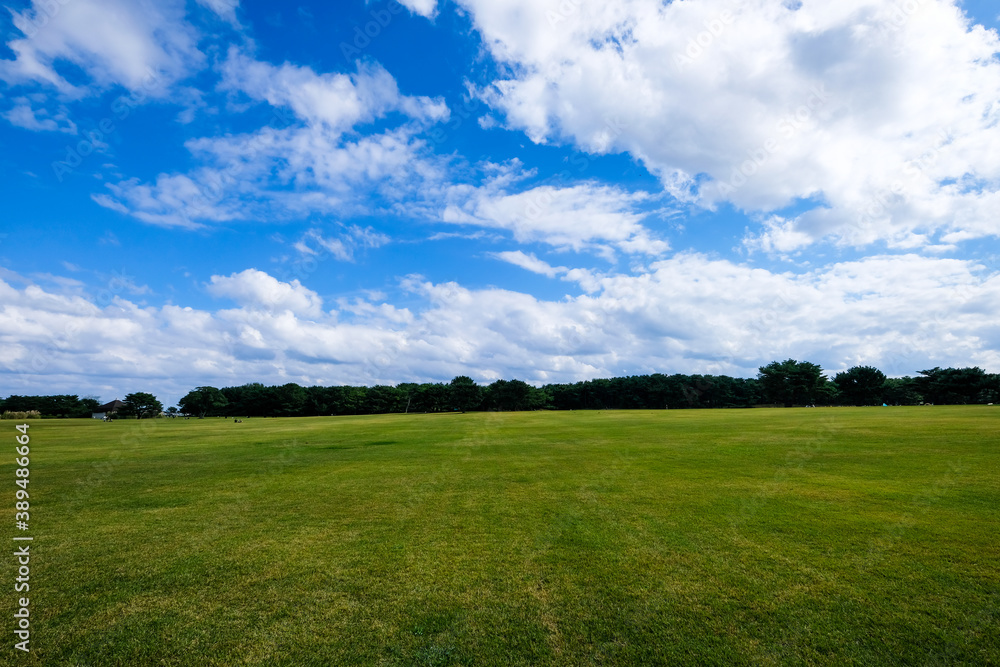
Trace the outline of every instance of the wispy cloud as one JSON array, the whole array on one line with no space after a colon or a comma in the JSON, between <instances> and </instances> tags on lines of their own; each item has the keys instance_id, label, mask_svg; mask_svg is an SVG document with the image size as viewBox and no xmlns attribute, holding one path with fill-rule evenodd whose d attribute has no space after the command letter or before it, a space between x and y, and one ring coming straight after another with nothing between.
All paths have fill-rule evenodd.
<instances>
[{"instance_id":1,"label":"wispy cloud","mask_svg":"<svg viewBox=\"0 0 1000 667\"><path fill-rule=\"evenodd\" d=\"M340 233L333 235L325 234L321 229L310 229L294 244L294 248L304 255L316 257L325 251L339 261L354 262L358 251L377 248L387 244L391 241L390 237L377 231L370 227L362 228L358 226L350 226Z\"/></svg>"},{"instance_id":2,"label":"wispy cloud","mask_svg":"<svg viewBox=\"0 0 1000 667\"><path fill-rule=\"evenodd\" d=\"M533 254L528 254L521 251L504 251L490 254L495 258L514 265L534 273L553 278L568 271L566 267L561 266L555 267L538 258Z\"/></svg>"},{"instance_id":3,"label":"wispy cloud","mask_svg":"<svg viewBox=\"0 0 1000 667\"><path fill-rule=\"evenodd\" d=\"M14 99L14 106L0 115L13 125L35 131L50 131L61 132L74 135L78 133L77 125L68 117L68 112L63 106L54 115L43 109L34 109L27 97L19 97Z\"/></svg>"},{"instance_id":4,"label":"wispy cloud","mask_svg":"<svg viewBox=\"0 0 1000 667\"><path fill-rule=\"evenodd\" d=\"M424 184L442 179L441 168L418 135L424 124L447 118L448 110L439 100L401 95L393 78L382 67L361 64L356 75L318 74L308 68L286 65L280 67L250 59L233 47L223 67L224 88L269 104L276 109L271 125L247 134L197 138L187 142L187 147L200 166L188 173L161 173L152 184L134 178L107 185L109 192L95 195L96 203L154 225L193 229L214 223L284 219L316 213L347 215L376 210L428 189ZM394 128L363 136L345 135L353 127L385 116L391 111L403 113L406 120ZM290 117L277 112L280 108L291 109Z\"/></svg>"},{"instance_id":5,"label":"wispy cloud","mask_svg":"<svg viewBox=\"0 0 1000 667\"><path fill-rule=\"evenodd\" d=\"M14 24L24 36L10 40L7 45L15 54L14 60L0 60L0 78L10 84L37 82L50 86L67 98L77 98L118 85L131 90L143 89L150 96L165 96L173 82L186 77L202 67L205 57L197 48L198 34L185 20L185 3L178 1L74 0L70 2L45 2L34 0L28 9L12 12ZM59 62L71 63L86 74L85 81L72 83L60 73Z\"/></svg>"}]
</instances>

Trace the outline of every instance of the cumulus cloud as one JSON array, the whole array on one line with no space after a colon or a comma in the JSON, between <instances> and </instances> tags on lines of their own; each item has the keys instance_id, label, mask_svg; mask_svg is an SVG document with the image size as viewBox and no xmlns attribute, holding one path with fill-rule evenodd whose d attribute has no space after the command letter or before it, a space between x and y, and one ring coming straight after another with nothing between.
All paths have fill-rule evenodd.
<instances>
[{"instance_id":1,"label":"cumulus cloud","mask_svg":"<svg viewBox=\"0 0 1000 667\"><path fill-rule=\"evenodd\" d=\"M953 0L807 2L703 0L667 3L656 0L625 0L613 3L539 3L532 0L462 0L493 57L504 65L500 78L480 93L503 116L507 127L524 131L536 142L569 143L594 153L626 152L648 167L672 196L710 208L727 201L746 211L774 213L803 201L812 201L811 210L755 232L747 241L752 247L791 250L825 239L858 247L882 241L899 249L998 235L992 215L1000 188L1000 64L994 56L1000 49L997 33L971 24Z\"/></svg>"},{"instance_id":2,"label":"cumulus cloud","mask_svg":"<svg viewBox=\"0 0 1000 667\"><path fill-rule=\"evenodd\" d=\"M399 0L400 3L409 9L413 13L429 18L433 18L437 11L437 0Z\"/></svg>"},{"instance_id":3,"label":"cumulus cloud","mask_svg":"<svg viewBox=\"0 0 1000 667\"><path fill-rule=\"evenodd\" d=\"M249 382L374 383L447 379L463 373L481 380L516 377L532 381L569 381L627 373L668 372L755 374L757 367L774 359L805 358L835 372L857 364L872 364L892 375L912 374L927 367L978 364L994 371L1000 368L1000 330L992 316L1000 307L1000 271L971 261L927 258L916 255L880 256L836 264L802 274L778 273L695 254L684 254L654 263L648 272L591 277L597 284L592 293L552 302L507 289L470 289L455 283L434 283L413 275L401 284L416 312L387 303L380 295L339 304L340 311L324 312L321 297L297 281L284 282L256 269L212 278L206 289L215 296L233 299L238 307L211 311L178 306L142 307L116 296L102 307L79 296L67 296L29 284L20 289L0 280L0 342L4 350L5 385L15 392L21 384L100 393L110 377L181 395L195 385Z\"/></svg>"},{"instance_id":4,"label":"cumulus cloud","mask_svg":"<svg viewBox=\"0 0 1000 667\"><path fill-rule=\"evenodd\" d=\"M12 60L0 60L0 78L10 84L37 82L53 87L65 97L78 98L95 89L102 90L118 85L153 96L163 96L168 90L171 83L187 76L202 66L205 56L197 49L197 33L185 20L185 4L177 0L154 2L150 0L74 0L70 2L46 2L35 0L25 11L12 11L13 22L23 35L6 43L16 57ZM86 73L87 81L71 84L55 66L60 62L69 62Z\"/></svg>"},{"instance_id":5,"label":"cumulus cloud","mask_svg":"<svg viewBox=\"0 0 1000 667\"><path fill-rule=\"evenodd\" d=\"M467 165L460 157L437 155L421 133L449 117L442 99L403 94L389 71L367 60L351 72L325 72L292 63L272 64L235 47L221 54L217 69L231 112L266 104L275 115L270 126L188 140L191 168L110 183L96 202L150 224L190 229L247 220L347 219L342 226L309 222L291 243L302 259L324 253L347 263L391 241L385 232L349 221L352 215L430 220L449 231L432 236L536 245L486 255L539 275L564 280L575 293L558 301L500 288L476 289L409 276L395 295L325 300L307 285L253 269L208 278L205 293L234 302L206 308L148 304L149 289L123 286L115 294L88 299L82 282L39 274L24 280L0 269L0 336L6 385L115 394L108 377L180 395L195 385L248 382L371 383L475 377L555 381L654 371L753 374L761 363L789 357L809 359L835 371L864 362L901 375L931 366L976 364L1000 370L1000 272L994 267L929 255L998 232L1000 83L997 34L969 25L954 3L937 0L892 4L870 0L823 3L624 0L612 3L460 0L499 67L496 82L475 92L493 107L480 127L500 123L541 143L568 144L596 154L627 153L658 177L663 193L595 180L539 183L520 163ZM117 86L161 95L205 63L182 2L35 2L13 19L26 38L8 42L15 59L0 62L0 79L57 92L55 100L16 91L3 114L7 121L38 132L76 129L57 103ZM793 256L824 238L847 245L885 244L898 252L828 265L784 273L690 252L672 255L651 224L671 198L706 209L732 203L755 221L742 242L753 251ZM605 273L550 259L538 250L628 257L631 272ZM197 0L236 26L236 0ZM437 3L415 0L404 3L416 14L433 18ZM62 62L81 68L69 82Z\"/></svg>"},{"instance_id":6,"label":"cumulus cloud","mask_svg":"<svg viewBox=\"0 0 1000 667\"><path fill-rule=\"evenodd\" d=\"M241 92L256 100L268 102L272 106L286 106L291 108L296 116L312 126L324 126L339 133L361 122L369 122L397 109L413 119L437 121L446 119L449 111L443 101L424 97L413 97L400 94L395 80L381 65L358 63L358 71L354 75L335 73L320 74L309 68L287 63L277 66L251 58L235 47L231 47L228 58L222 67L223 80L221 88Z\"/></svg>"},{"instance_id":7,"label":"cumulus cloud","mask_svg":"<svg viewBox=\"0 0 1000 667\"><path fill-rule=\"evenodd\" d=\"M516 240L524 243L541 242L560 249L593 250L607 254L614 248L629 253L657 255L669 250L668 242L656 238L641 222L646 215L639 207L650 198L643 192L626 192L620 188L588 182L567 186L543 185L518 191L511 186L511 175L505 172L482 186L453 186L447 194L447 204L441 218L443 222L509 230Z\"/></svg>"},{"instance_id":8,"label":"cumulus cloud","mask_svg":"<svg viewBox=\"0 0 1000 667\"><path fill-rule=\"evenodd\" d=\"M313 291L306 288L296 279L289 283L282 282L261 271L254 269L248 269L228 276L213 275L206 289L213 296L230 298L240 305L252 310L261 309L272 312L287 311L294 314L312 317L322 316L322 299Z\"/></svg>"}]
</instances>

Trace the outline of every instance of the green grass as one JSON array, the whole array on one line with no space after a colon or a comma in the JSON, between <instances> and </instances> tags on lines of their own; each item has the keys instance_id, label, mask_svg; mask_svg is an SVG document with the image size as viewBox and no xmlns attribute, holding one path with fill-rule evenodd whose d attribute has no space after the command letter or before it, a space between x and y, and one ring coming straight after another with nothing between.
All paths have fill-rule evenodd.
<instances>
[{"instance_id":1,"label":"green grass","mask_svg":"<svg viewBox=\"0 0 1000 667\"><path fill-rule=\"evenodd\" d=\"M574 665L743 664L891 665L1000 664L1000 409L984 407L410 415L370 417L132 422L31 421L31 655L12 650L14 557L0 558L5 591L0 603L9 644L0 650L0 663L24 665ZM10 447L4 466L13 538L13 423L5 423Z\"/></svg>"}]
</instances>

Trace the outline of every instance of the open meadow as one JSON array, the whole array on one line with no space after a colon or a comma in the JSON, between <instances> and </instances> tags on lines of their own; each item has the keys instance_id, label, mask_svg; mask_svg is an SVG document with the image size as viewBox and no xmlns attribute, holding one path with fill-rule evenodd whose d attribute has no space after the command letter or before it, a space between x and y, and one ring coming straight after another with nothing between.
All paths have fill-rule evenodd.
<instances>
[{"instance_id":1,"label":"open meadow","mask_svg":"<svg viewBox=\"0 0 1000 667\"><path fill-rule=\"evenodd\" d=\"M0 663L24 665L578 665L735 664L893 665L1000 664L1000 407L951 407L484 413L287 419L118 421L32 420L31 425L31 654L11 649L17 563L12 555L1 560L7 594L0 599L8 639ZM4 421L9 515L8 546L18 533L13 524L15 422Z\"/></svg>"}]
</instances>

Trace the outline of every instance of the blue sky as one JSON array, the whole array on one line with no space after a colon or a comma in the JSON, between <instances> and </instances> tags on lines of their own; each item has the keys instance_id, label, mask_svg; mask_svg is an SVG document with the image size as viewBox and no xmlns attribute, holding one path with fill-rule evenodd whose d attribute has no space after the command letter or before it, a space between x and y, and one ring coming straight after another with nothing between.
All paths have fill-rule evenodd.
<instances>
[{"instance_id":1,"label":"blue sky","mask_svg":"<svg viewBox=\"0 0 1000 667\"><path fill-rule=\"evenodd\" d=\"M193 386L245 383L364 384L446 380L463 373L485 383L503 377L541 383L650 372L723 373L747 377L773 358L808 359L833 372L866 363L898 376L938 365L977 365L1000 371L997 199L1000 182L1000 66L995 5L939 0L806 2L510 0L303 3L57 0L8 3L0 21L0 194L5 204L0 223L0 394L69 392L111 399L132 391L153 391L170 404Z\"/></svg>"}]
</instances>

